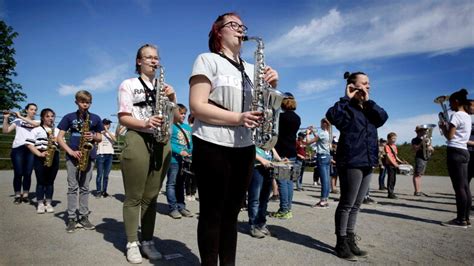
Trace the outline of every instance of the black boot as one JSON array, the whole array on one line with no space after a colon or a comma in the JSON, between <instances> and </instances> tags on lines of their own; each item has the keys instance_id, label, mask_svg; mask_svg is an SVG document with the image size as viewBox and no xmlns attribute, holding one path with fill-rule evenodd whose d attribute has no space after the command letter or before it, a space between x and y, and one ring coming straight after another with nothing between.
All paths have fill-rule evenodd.
<instances>
[{"instance_id":1,"label":"black boot","mask_svg":"<svg viewBox=\"0 0 474 266\"><path fill-rule=\"evenodd\" d=\"M355 235L355 233L348 233L347 238L348 245L351 251L354 255L362 257L366 257L368 254L368 252L366 251L360 250L356 242L360 240L360 237Z\"/></svg>"},{"instance_id":2,"label":"black boot","mask_svg":"<svg viewBox=\"0 0 474 266\"><path fill-rule=\"evenodd\" d=\"M347 236L337 236L337 243L335 249L336 255L341 258L345 259L349 261L357 261L357 259L351 251L348 244L348 240Z\"/></svg>"}]
</instances>

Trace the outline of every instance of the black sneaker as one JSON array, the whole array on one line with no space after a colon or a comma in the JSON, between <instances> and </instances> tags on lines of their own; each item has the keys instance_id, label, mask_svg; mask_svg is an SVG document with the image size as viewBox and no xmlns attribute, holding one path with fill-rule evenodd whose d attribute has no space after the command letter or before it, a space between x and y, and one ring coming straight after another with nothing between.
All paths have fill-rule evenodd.
<instances>
[{"instance_id":1,"label":"black sneaker","mask_svg":"<svg viewBox=\"0 0 474 266\"><path fill-rule=\"evenodd\" d=\"M110 195L108 193L104 191L102 194L103 197L106 198Z\"/></svg>"},{"instance_id":2,"label":"black sneaker","mask_svg":"<svg viewBox=\"0 0 474 266\"><path fill-rule=\"evenodd\" d=\"M393 199L398 199L398 198L395 194L391 193L393 194L388 194L388 198Z\"/></svg>"},{"instance_id":3,"label":"black sneaker","mask_svg":"<svg viewBox=\"0 0 474 266\"><path fill-rule=\"evenodd\" d=\"M422 196L423 195L422 192L414 192L414 196Z\"/></svg>"},{"instance_id":4,"label":"black sneaker","mask_svg":"<svg viewBox=\"0 0 474 266\"><path fill-rule=\"evenodd\" d=\"M466 221L461 221L457 219L454 219L446 222L442 222L441 225L449 227L464 228L468 228L468 225Z\"/></svg>"},{"instance_id":5,"label":"black sneaker","mask_svg":"<svg viewBox=\"0 0 474 266\"><path fill-rule=\"evenodd\" d=\"M14 200L14 204L18 205L21 204L22 200L21 201L21 197L15 197Z\"/></svg>"},{"instance_id":6,"label":"black sneaker","mask_svg":"<svg viewBox=\"0 0 474 266\"><path fill-rule=\"evenodd\" d=\"M73 218L69 218L67 224L66 230L68 233L72 233L75 232L76 228L76 220Z\"/></svg>"},{"instance_id":7,"label":"black sneaker","mask_svg":"<svg viewBox=\"0 0 474 266\"><path fill-rule=\"evenodd\" d=\"M28 197L29 196L25 197L21 197L21 201L24 203L29 203L30 201Z\"/></svg>"},{"instance_id":8,"label":"black sneaker","mask_svg":"<svg viewBox=\"0 0 474 266\"><path fill-rule=\"evenodd\" d=\"M366 197L365 199L364 197L363 204L372 205L377 204L377 202L373 199L370 197Z\"/></svg>"},{"instance_id":9,"label":"black sneaker","mask_svg":"<svg viewBox=\"0 0 474 266\"><path fill-rule=\"evenodd\" d=\"M88 216L84 216L78 221L79 225L83 227L83 228L87 230L91 230L95 229L95 226L88 220Z\"/></svg>"}]
</instances>

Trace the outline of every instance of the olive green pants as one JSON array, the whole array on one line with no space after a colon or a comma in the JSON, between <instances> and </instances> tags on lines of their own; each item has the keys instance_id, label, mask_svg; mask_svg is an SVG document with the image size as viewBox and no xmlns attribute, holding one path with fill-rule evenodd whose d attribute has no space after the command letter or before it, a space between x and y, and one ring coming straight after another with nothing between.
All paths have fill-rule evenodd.
<instances>
[{"instance_id":1,"label":"olive green pants","mask_svg":"<svg viewBox=\"0 0 474 266\"><path fill-rule=\"evenodd\" d=\"M138 236L137 232L139 224L139 217L141 220L141 235L142 241L147 241L152 240L154 230L156 214L156 201L168 168L170 163L171 155L170 144L161 144L157 143L151 134L141 133L129 129L125 136L125 143L122 152L121 165L125 194L125 198L123 206L123 216L126 234L128 242L138 241Z\"/></svg>"}]
</instances>

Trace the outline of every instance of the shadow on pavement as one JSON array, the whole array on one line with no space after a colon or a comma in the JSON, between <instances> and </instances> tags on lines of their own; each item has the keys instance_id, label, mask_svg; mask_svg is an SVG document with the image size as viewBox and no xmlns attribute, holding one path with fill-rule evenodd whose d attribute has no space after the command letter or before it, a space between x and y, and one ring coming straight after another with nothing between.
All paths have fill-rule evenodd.
<instances>
[{"instance_id":1,"label":"shadow on pavement","mask_svg":"<svg viewBox=\"0 0 474 266\"><path fill-rule=\"evenodd\" d=\"M444 212L456 213L456 211L447 210L443 209L433 208L423 206L419 206L402 203L390 202L378 202L379 205L395 206L400 207L413 208L420 209L437 211Z\"/></svg>"},{"instance_id":2,"label":"shadow on pavement","mask_svg":"<svg viewBox=\"0 0 474 266\"><path fill-rule=\"evenodd\" d=\"M184 243L174 240L165 240L155 237L153 239L159 251L163 254L164 258L156 261L149 261L155 265L199 265L199 258L193 254L191 249L187 247ZM96 231L102 234L105 241L112 243L116 249L120 251L124 256L125 261L126 248L127 240L124 231L124 225L122 221L117 221L116 219L108 218L104 218L103 223L96 225ZM167 255L170 255L171 259L166 260ZM175 259L173 255L178 255Z\"/></svg>"},{"instance_id":3,"label":"shadow on pavement","mask_svg":"<svg viewBox=\"0 0 474 266\"><path fill-rule=\"evenodd\" d=\"M307 247L311 249L316 249L322 252L330 254L334 254L333 247L325 243L306 235L304 235L294 231L292 231L284 227L276 225L267 225L272 237L276 238L276 239L293 243ZM238 222L238 229L239 233L245 234L249 234L249 227L247 222Z\"/></svg>"},{"instance_id":4,"label":"shadow on pavement","mask_svg":"<svg viewBox=\"0 0 474 266\"><path fill-rule=\"evenodd\" d=\"M377 215L381 215L403 219L411 220L429 223L431 224L435 224L439 225L440 223L440 221L428 219L421 218L409 215L398 213L387 212L374 209L361 209L360 212L363 213L373 214Z\"/></svg>"}]
</instances>

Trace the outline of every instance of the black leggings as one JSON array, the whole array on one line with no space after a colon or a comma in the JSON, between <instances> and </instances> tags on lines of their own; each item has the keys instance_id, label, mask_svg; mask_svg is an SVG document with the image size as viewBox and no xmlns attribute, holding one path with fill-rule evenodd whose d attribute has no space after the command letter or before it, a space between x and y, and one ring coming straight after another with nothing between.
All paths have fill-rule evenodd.
<instances>
[{"instance_id":1,"label":"black leggings","mask_svg":"<svg viewBox=\"0 0 474 266\"><path fill-rule=\"evenodd\" d=\"M470 155L468 151L463 149L448 147L447 150L447 162L448 170L452 183L456 198L457 215L457 219L461 221L469 219L471 204L472 206L472 200L471 193L468 180L468 167L469 159Z\"/></svg>"},{"instance_id":2,"label":"black leggings","mask_svg":"<svg viewBox=\"0 0 474 266\"><path fill-rule=\"evenodd\" d=\"M199 209L200 213L197 232L198 236L198 244L202 265L217 265L219 257L219 265L235 265L237 238L237 217L239 213L241 205L250 182L255 156L255 146L251 146L242 148L236 148L226 147L210 143L193 136L193 159L194 169L198 186L200 204Z\"/></svg>"}]
</instances>

